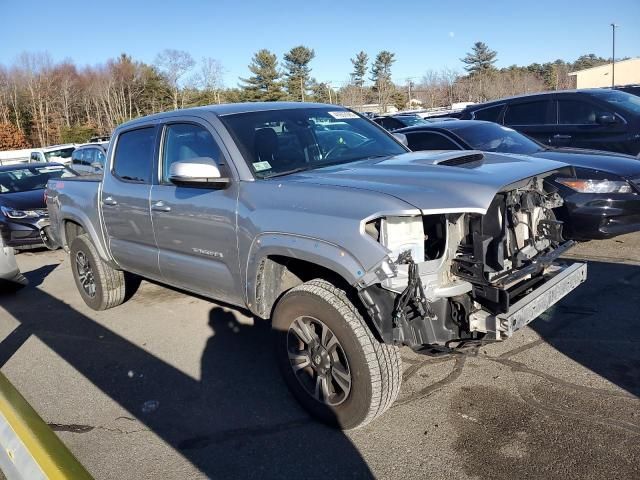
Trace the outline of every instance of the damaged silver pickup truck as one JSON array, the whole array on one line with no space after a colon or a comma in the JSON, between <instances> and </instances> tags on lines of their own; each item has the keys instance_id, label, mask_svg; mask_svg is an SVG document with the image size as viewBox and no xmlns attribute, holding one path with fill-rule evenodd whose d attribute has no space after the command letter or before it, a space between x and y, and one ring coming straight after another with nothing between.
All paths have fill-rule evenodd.
<instances>
[{"instance_id":1,"label":"damaged silver pickup truck","mask_svg":"<svg viewBox=\"0 0 640 480\"><path fill-rule=\"evenodd\" d=\"M520 156L474 152L410 153L400 141L350 110L332 105L296 103L258 103L212 106L160 114L135 120L117 128L110 144L103 177L51 180L46 191L53 238L70 252L71 268L82 299L93 309L113 308L124 301L129 272L249 310L257 317L272 321L277 362L292 393L313 416L346 429L366 424L389 408L398 394L402 375L399 346L406 345L417 351L452 348L461 343L504 340L586 280L586 265L557 260L572 244L563 240L562 225L551 212L563 202L548 179L553 175L571 176L571 169L560 163Z\"/></svg>"}]
</instances>

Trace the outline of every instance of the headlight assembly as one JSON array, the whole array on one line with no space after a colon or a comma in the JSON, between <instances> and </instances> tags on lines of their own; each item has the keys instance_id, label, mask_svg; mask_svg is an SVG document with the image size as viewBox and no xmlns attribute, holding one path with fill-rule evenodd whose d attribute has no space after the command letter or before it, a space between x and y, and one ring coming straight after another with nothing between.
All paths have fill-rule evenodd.
<instances>
[{"instance_id":1,"label":"headlight assembly","mask_svg":"<svg viewBox=\"0 0 640 480\"><path fill-rule=\"evenodd\" d=\"M14 219L37 218L41 217L38 212L31 210L26 210L26 211L14 209L2 206L0 209L2 211L3 215L9 218Z\"/></svg>"},{"instance_id":2,"label":"headlight assembly","mask_svg":"<svg viewBox=\"0 0 640 480\"><path fill-rule=\"evenodd\" d=\"M411 252L412 259L416 262L422 262L425 258L424 244L425 240L422 216L403 217L399 216L397 217L385 217L380 220L380 243L390 250L390 257L394 262L400 254L408 250Z\"/></svg>"},{"instance_id":3,"label":"headlight assembly","mask_svg":"<svg viewBox=\"0 0 640 480\"><path fill-rule=\"evenodd\" d=\"M629 183L623 180L612 180L582 179L560 178L555 181L561 184L568 187L577 192L584 193L594 193L598 194L609 193L632 193L633 191Z\"/></svg>"}]
</instances>

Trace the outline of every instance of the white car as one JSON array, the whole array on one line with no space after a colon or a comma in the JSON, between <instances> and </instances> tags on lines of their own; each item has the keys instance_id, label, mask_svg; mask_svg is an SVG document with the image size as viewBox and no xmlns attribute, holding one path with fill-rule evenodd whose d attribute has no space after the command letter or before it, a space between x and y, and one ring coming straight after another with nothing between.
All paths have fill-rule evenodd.
<instances>
[{"instance_id":1,"label":"white car","mask_svg":"<svg viewBox=\"0 0 640 480\"><path fill-rule=\"evenodd\" d=\"M31 152L29 159L29 163L36 162L54 162L64 164L69 164L73 153L76 148L76 144L64 144L62 145L57 145L34 149Z\"/></svg>"},{"instance_id":2,"label":"white car","mask_svg":"<svg viewBox=\"0 0 640 480\"><path fill-rule=\"evenodd\" d=\"M16 262L13 249L5 246L0 236L0 282L7 281L21 285L25 285L29 282L21 273ZM2 287L1 282L0 284L0 290Z\"/></svg>"}]
</instances>

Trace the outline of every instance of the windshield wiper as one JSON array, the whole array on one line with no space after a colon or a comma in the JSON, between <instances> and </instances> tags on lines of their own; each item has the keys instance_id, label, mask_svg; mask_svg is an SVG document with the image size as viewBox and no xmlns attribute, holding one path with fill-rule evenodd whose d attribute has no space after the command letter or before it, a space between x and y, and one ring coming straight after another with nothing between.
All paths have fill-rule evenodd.
<instances>
[{"instance_id":1,"label":"windshield wiper","mask_svg":"<svg viewBox=\"0 0 640 480\"><path fill-rule=\"evenodd\" d=\"M307 166L303 167L300 167L293 169L281 172L278 172L268 175L262 177L263 179L267 179L277 177L283 176L300 172L305 171L311 169L311 167Z\"/></svg>"},{"instance_id":2,"label":"windshield wiper","mask_svg":"<svg viewBox=\"0 0 640 480\"><path fill-rule=\"evenodd\" d=\"M333 162L328 162L310 166L300 167L282 172L277 172L263 177L261 178L266 179L283 176L300 172L305 171L319 169L327 167L335 166L362 161L379 158L390 157L391 155L386 155L383 154L379 155L375 155L362 158L349 159L345 160L340 160Z\"/></svg>"}]
</instances>

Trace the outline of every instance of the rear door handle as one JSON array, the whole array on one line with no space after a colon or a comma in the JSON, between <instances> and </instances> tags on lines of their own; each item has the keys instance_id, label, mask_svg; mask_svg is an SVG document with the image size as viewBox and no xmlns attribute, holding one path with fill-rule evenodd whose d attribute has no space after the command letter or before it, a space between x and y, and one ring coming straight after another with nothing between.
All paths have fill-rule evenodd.
<instances>
[{"instance_id":1,"label":"rear door handle","mask_svg":"<svg viewBox=\"0 0 640 480\"><path fill-rule=\"evenodd\" d=\"M113 206L117 205L118 202L115 200L110 196L103 198L102 204L108 206Z\"/></svg>"},{"instance_id":2,"label":"rear door handle","mask_svg":"<svg viewBox=\"0 0 640 480\"><path fill-rule=\"evenodd\" d=\"M171 211L171 207L166 205L163 201L159 201L153 204L152 203L151 209L155 211L165 212L169 212Z\"/></svg>"},{"instance_id":3,"label":"rear door handle","mask_svg":"<svg viewBox=\"0 0 640 480\"><path fill-rule=\"evenodd\" d=\"M571 135L561 134L556 134L552 137L555 139L570 139L572 138Z\"/></svg>"}]
</instances>

